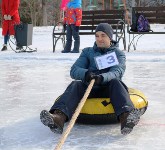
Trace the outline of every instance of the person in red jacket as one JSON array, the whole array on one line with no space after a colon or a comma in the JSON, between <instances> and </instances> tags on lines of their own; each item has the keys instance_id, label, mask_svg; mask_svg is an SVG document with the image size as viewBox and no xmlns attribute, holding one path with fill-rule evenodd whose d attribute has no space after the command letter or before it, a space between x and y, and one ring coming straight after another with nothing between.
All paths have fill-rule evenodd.
<instances>
[{"instance_id":1,"label":"person in red jacket","mask_svg":"<svg viewBox=\"0 0 165 150\"><path fill-rule=\"evenodd\" d=\"M65 10L64 25L64 31L66 27L67 32L66 30L66 45L64 49L63 51L62 49L62 53L79 53L80 41L79 30L80 24L81 26L82 16L82 10L81 6L82 4L82 0L70 0L70 1L67 5L66 12ZM74 45L73 50L71 50L72 44L72 35L74 39Z\"/></svg>"},{"instance_id":2,"label":"person in red jacket","mask_svg":"<svg viewBox=\"0 0 165 150\"><path fill-rule=\"evenodd\" d=\"M20 0L2 0L2 19L3 17L2 26L2 34L4 37L4 44L2 49L0 50L3 51L7 50L7 43L9 39L10 35L15 35L14 25L19 24L20 24L20 18L18 10L19 8ZM19 47L15 48L18 49L19 49Z\"/></svg>"}]
</instances>

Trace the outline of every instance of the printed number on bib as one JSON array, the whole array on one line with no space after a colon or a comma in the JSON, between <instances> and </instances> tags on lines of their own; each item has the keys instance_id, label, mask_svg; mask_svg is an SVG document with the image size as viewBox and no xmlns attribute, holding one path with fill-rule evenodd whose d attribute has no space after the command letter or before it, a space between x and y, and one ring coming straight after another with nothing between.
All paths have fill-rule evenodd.
<instances>
[{"instance_id":1,"label":"printed number on bib","mask_svg":"<svg viewBox=\"0 0 165 150\"><path fill-rule=\"evenodd\" d=\"M111 52L113 53L109 53L105 55L95 57L95 59L96 65L99 70L111 67L112 66L120 64L119 63L115 52Z\"/></svg>"}]
</instances>

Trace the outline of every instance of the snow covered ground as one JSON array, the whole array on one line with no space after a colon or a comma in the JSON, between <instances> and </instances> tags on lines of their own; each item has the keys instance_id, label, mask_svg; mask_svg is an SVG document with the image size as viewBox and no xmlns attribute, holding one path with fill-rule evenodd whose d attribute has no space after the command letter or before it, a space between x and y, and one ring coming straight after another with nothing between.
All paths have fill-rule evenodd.
<instances>
[{"instance_id":1,"label":"snow covered ground","mask_svg":"<svg viewBox=\"0 0 165 150\"><path fill-rule=\"evenodd\" d=\"M58 142L61 135L52 133L51 131L40 122L39 115L41 110L50 108L54 101L65 89L72 80L69 75L69 71L70 67L75 61L78 58L79 54L61 54L62 47L60 42L58 43L56 52L52 54L52 31L53 27L34 27L33 42L31 48L37 48L37 52L29 53L16 53L10 49L10 50L4 52L0 52L0 150L53 150ZM125 51L127 58L127 69L125 74L123 80L129 87L135 88L141 90L147 97L149 102L149 106L145 114L141 118L140 122L134 129L132 133L126 136L120 135L120 124L106 125L84 125L76 124L69 135L62 148L64 150L118 150L165 150L165 145L164 141L165 137L165 108L164 110L165 102L164 98L165 94L165 35L144 35L139 41L138 46L136 51L132 50L129 53ZM92 46L95 39L94 36L81 36L81 48ZM165 30L165 25L153 25L152 29L159 30ZM3 38L1 35L0 40L0 47L3 43ZM123 49L122 42L120 42L120 48ZM128 34L127 36L127 43L128 41Z\"/></svg>"}]
</instances>

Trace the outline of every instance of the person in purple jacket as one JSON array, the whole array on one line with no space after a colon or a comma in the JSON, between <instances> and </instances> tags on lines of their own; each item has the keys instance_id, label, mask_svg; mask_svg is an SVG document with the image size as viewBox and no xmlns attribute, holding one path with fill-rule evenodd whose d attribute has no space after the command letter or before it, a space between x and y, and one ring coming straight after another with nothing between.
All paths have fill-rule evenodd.
<instances>
[{"instance_id":1,"label":"person in purple jacket","mask_svg":"<svg viewBox=\"0 0 165 150\"><path fill-rule=\"evenodd\" d=\"M64 123L69 120L70 120L75 111L87 88L91 80L95 78L95 83L88 97L89 98L110 98L113 107L116 115L121 124L121 133L125 135L130 133L135 125L137 125L140 119L140 113L134 106L131 100L129 95L127 86L121 80L125 71L126 67L126 57L123 51L119 50L119 43L113 40L113 29L108 23L102 23L97 26L95 35L96 41L93 47L84 48L78 59L76 61L72 66L70 72L70 76L76 81L72 81L65 91L58 99L53 105L49 111L45 110L41 111L40 116L41 122L45 125L49 127L53 132L58 133L62 133L63 131Z\"/></svg>"}]
</instances>

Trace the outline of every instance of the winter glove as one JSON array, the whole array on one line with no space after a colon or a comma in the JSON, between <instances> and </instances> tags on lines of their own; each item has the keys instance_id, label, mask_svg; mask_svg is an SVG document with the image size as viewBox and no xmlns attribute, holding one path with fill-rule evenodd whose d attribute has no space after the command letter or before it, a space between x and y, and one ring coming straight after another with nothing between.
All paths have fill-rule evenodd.
<instances>
[{"instance_id":1,"label":"winter glove","mask_svg":"<svg viewBox=\"0 0 165 150\"><path fill-rule=\"evenodd\" d=\"M66 30L66 24L63 24L64 33Z\"/></svg>"},{"instance_id":2,"label":"winter glove","mask_svg":"<svg viewBox=\"0 0 165 150\"><path fill-rule=\"evenodd\" d=\"M93 76L96 74L90 71L87 71L85 74L85 80L86 82L90 82L93 78Z\"/></svg>"},{"instance_id":3,"label":"winter glove","mask_svg":"<svg viewBox=\"0 0 165 150\"><path fill-rule=\"evenodd\" d=\"M89 82L93 79L95 79L95 85L100 85L103 81L103 76L101 75L95 75L95 73L88 71L85 73L85 81Z\"/></svg>"},{"instance_id":4,"label":"winter glove","mask_svg":"<svg viewBox=\"0 0 165 150\"><path fill-rule=\"evenodd\" d=\"M75 26L76 33L77 32L78 32L80 27L79 26Z\"/></svg>"},{"instance_id":5,"label":"winter glove","mask_svg":"<svg viewBox=\"0 0 165 150\"><path fill-rule=\"evenodd\" d=\"M8 16L6 15L4 15L4 20L8 20Z\"/></svg>"},{"instance_id":6,"label":"winter glove","mask_svg":"<svg viewBox=\"0 0 165 150\"><path fill-rule=\"evenodd\" d=\"M8 20L12 20L10 15L8 15Z\"/></svg>"},{"instance_id":7,"label":"winter glove","mask_svg":"<svg viewBox=\"0 0 165 150\"><path fill-rule=\"evenodd\" d=\"M96 75L92 76L92 79L95 79L95 85L101 85L101 84L103 81L103 76L101 75Z\"/></svg>"}]
</instances>

